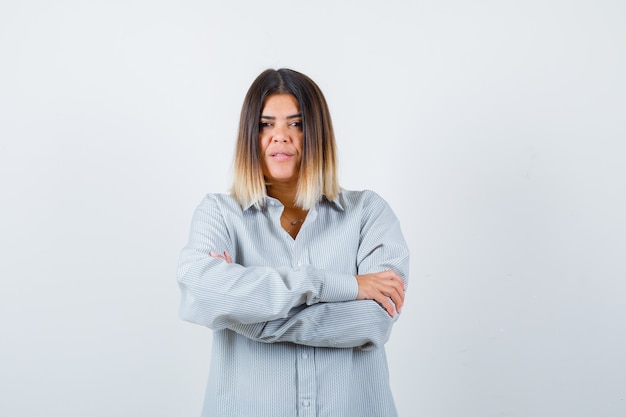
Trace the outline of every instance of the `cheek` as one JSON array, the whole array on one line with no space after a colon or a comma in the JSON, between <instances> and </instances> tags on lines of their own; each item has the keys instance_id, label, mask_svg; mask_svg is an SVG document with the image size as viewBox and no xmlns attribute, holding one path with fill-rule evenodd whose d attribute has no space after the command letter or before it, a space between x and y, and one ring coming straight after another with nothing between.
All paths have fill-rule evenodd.
<instances>
[{"instance_id":1,"label":"cheek","mask_svg":"<svg viewBox=\"0 0 626 417\"><path fill-rule=\"evenodd\" d=\"M267 146L267 140L262 136L264 135L259 134L258 141L258 147L259 151L263 151Z\"/></svg>"},{"instance_id":2,"label":"cheek","mask_svg":"<svg viewBox=\"0 0 626 417\"><path fill-rule=\"evenodd\" d=\"M301 133L298 137L297 142L297 147L302 151L304 151L304 138L302 134Z\"/></svg>"}]
</instances>

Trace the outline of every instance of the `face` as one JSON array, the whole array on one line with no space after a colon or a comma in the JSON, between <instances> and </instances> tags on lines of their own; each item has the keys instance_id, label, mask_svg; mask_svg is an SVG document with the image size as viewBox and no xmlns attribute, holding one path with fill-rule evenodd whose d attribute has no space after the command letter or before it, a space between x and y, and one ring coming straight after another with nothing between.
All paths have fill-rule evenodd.
<instances>
[{"instance_id":1,"label":"face","mask_svg":"<svg viewBox=\"0 0 626 417\"><path fill-rule=\"evenodd\" d=\"M298 180L300 165L302 159L303 139L302 116L296 98L290 94L273 94L266 98L261 114L258 144L262 161L263 175L273 184L278 184L296 186Z\"/></svg>"}]
</instances>

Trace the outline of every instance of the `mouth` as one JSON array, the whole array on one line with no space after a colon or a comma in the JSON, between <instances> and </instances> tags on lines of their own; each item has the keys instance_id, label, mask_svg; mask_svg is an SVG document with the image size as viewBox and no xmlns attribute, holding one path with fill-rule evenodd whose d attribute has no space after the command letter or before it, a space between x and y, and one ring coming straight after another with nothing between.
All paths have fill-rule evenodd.
<instances>
[{"instance_id":1,"label":"mouth","mask_svg":"<svg viewBox=\"0 0 626 417\"><path fill-rule=\"evenodd\" d=\"M272 152L268 155L275 161L279 162L283 161L287 161L294 157L294 154L289 152Z\"/></svg>"}]
</instances>

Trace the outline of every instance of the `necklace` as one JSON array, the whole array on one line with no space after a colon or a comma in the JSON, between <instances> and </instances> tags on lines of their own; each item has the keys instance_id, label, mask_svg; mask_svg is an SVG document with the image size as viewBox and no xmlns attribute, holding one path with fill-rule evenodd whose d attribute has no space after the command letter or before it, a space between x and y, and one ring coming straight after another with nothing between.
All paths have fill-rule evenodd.
<instances>
[{"instance_id":1,"label":"necklace","mask_svg":"<svg viewBox=\"0 0 626 417\"><path fill-rule=\"evenodd\" d=\"M291 235L295 240L295 238L299 231L301 223L302 224L303 224L306 217L302 217L295 219L296 220L289 218L283 211L282 215L287 222L290 226L285 227L283 226L289 235Z\"/></svg>"},{"instance_id":2,"label":"necklace","mask_svg":"<svg viewBox=\"0 0 626 417\"><path fill-rule=\"evenodd\" d=\"M289 223L293 226L297 225L299 223L303 223L304 221L304 219L303 218L299 218L295 220L290 220L288 216L286 216L283 212L283 214Z\"/></svg>"},{"instance_id":3,"label":"necklace","mask_svg":"<svg viewBox=\"0 0 626 417\"><path fill-rule=\"evenodd\" d=\"M281 215L290 226L282 226L291 236L291 237L295 239L303 223L306 218L308 211L300 210L299 209L300 213L304 214L303 216L296 219L290 218L284 209ZM293 210L297 212L299 210Z\"/></svg>"}]
</instances>

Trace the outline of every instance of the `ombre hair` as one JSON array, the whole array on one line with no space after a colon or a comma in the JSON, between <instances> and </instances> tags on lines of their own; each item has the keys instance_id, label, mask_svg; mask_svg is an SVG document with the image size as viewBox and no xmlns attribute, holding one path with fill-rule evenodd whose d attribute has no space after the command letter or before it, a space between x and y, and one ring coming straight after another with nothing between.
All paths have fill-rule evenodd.
<instances>
[{"instance_id":1,"label":"ombre hair","mask_svg":"<svg viewBox=\"0 0 626 417\"><path fill-rule=\"evenodd\" d=\"M295 205L307 210L314 206L324 196L329 200L335 199L340 191L337 178L336 149L335 138L330 114L325 98L316 83L304 74L288 69L267 69L254 80L245 97L242 107L234 159L234 175L231 193L243 208L253 205L260 207L264 205L267 197L266 180L263 175L261 157L258 145L261 113L267 97L274 94L291 94L296 98L302 115L303 131L303 155L300 166Z\"/></svg>"}]
</instances>

